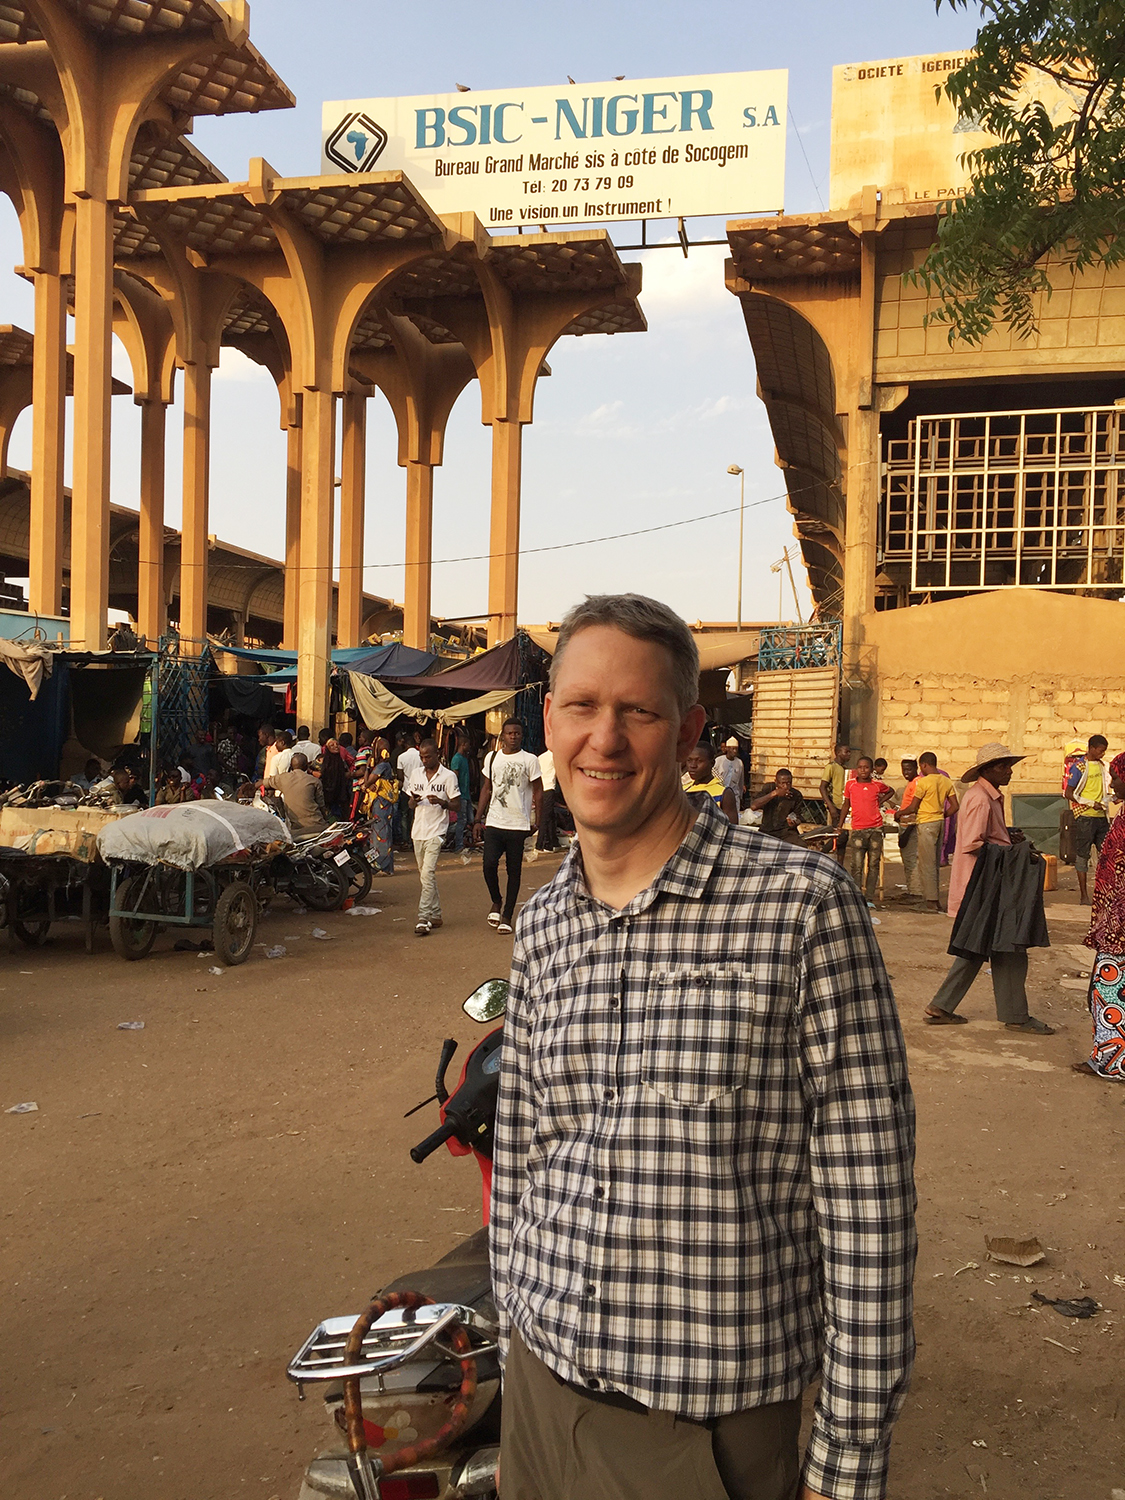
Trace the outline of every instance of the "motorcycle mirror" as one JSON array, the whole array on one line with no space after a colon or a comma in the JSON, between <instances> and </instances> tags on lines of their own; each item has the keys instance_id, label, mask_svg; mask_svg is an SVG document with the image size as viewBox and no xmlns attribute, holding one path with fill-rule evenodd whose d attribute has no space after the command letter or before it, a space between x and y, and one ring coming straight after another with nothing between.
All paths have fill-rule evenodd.
<instances>
[{"instance_id":1,"label":"motorcycle mirror","mask_svg":"<svg viewBox=\"0 0 1125 1500\"><path fill-rule=\"evenodd\" d=\"M509 987L508 981L504 979L490 979L480 986L463 1002L463 1009L470 1018L480 1023L484 1023L497 1019L503 1015L505 1011Z\"/></svg>"}]
</instances>

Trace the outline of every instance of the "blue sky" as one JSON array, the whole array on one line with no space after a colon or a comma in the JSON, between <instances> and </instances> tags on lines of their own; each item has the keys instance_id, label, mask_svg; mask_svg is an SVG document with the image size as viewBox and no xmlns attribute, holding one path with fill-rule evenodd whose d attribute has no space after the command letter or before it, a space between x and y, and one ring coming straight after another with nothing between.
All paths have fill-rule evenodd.
<instances>
[{"instance_id":1,"label":"blue sky","mask_svg":"<svg viewBox=\"0 0 1125 1500\"><path fill-rule=\"evenodd\" d=\"M867 0L851 7L811 0L786 5L572 0L569 5L432 3L395 9L358 0L255 0L251 38L298 96L295 110L196 123L195 142L231 179L242 176L249 156L263 156L286 175L310 175L318 171L322 100L447 92L459 81L478 89L580 82L787 67L792 122L788 128L786 212L809 212L827 205L832 65L962 48L975 36L975 15L934 8L931 0ZM723 288L723 249L626 254L644 263L647 334L561 339L550 356L553 376L539 383L534 424L525 430L522 544L529 549L664 524L738 504L738 481L725 473L732 462L746 468L746 502L769 501L747 512L744 618L778 618L778 579L768 569L793 539L773 453L739 305ZM521 565L521 618L528 622L556 619L585 591L633 589L662 597L689 619L734 619L737 574L737 514L643 537L526 556ZM284 522L284 442L272 380L228 350L214 385L210 529L228 542L280 557ZM440 559L486 551L490 448L474 384L463 394L449 421L444 466L435 477L434 555ZM402 599L404 472L397 467L390 411L378 395L370 404L365 585L374 592ZM461 616L486 608L486 563L443 564L434 569L434 609ZM113 499L136 505L140 414L127 397L114 401ZM4 321L33 327L30 288L3 273ZM168 521L179 522L179 412L169 417ZM0 209L0 266L23 260L11 205ZM9 463L26 468L30 457L30 412L14 431ZM723 222L694 221L694 237L718 238ZM119 349L114 369L128 381L128 363Z\"/></svg>"}]
</instances>

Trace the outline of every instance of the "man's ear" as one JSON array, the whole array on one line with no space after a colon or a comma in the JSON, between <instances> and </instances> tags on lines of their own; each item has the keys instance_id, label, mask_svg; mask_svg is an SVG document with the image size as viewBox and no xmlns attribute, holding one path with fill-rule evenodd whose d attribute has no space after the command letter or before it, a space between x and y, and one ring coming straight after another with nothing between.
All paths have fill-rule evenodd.
<instances>
[{"instance_id":1,"label":"man's ear","mask_svg":"<svg viewBox=\"0 0 1125 1500\"><path fill-rule=\"evenodd\" d=\"M544 734L546 749L552 750L551 712L552 704L552 696L549 691L544 699L543 712Z\"/></svg>"},{"instance_id":2,"label":"man's ear","mask_svg":"<svg viewBox=\"0 0 1125 1500\"><path fill-rule=\"evenodd\" d=\"M706 721L706 709L700 704L696 704L688 713L681 722L677 743L677 758L681 763L700 741Z\"/></svg>"}]
</instances>

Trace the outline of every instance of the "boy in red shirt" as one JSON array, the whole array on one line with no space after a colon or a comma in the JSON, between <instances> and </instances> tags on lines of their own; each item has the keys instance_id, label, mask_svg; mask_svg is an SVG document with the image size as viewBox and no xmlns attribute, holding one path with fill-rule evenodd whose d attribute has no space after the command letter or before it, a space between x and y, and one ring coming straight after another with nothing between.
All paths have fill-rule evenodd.
<instances>
[{"instance_id":1,"label":"boy in red shirt","mask_svg":"<svg viewBox=\"0 0 1125 1500\"><path fill-rule=\"evenodd\" d=\"M850 817L850 832L846 854L846 868L855 883L864 889L868 903L874 903L877 897L883 854L883 832L882 809L894 796L893 789L873 777L873 761L864 755L859 759L855 776L845 784L840 826Z\"/></svg>"}]
</instances>

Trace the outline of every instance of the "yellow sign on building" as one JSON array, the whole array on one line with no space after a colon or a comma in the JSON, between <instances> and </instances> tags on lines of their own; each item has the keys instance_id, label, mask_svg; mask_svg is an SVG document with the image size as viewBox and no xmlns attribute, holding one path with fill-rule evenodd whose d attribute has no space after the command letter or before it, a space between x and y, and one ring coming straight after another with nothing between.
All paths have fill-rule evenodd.
<instances>
[{"instance_id":1,"label":"yellow sign on building","mask_svg":"<svg viewBox=\"0 0 1125 1500\"><path fill-rule=\"evenodd\" d=\"M936 201L957 196L964 190L969 174L961 158L988 145L993 138L978 128L975 120L962 117L941 87L951 73L963 65L970 54L954 52L836 66L833 71L830 196L832 209L845 209L866 184L879 187L888 203ZM1042 99L1054 119L1075 109L1075 101L1053 81L1038 73L1028 81L1027 96Z\"/></svg>"}]
</instances>

